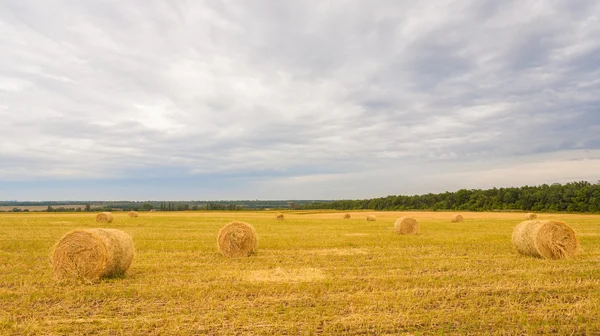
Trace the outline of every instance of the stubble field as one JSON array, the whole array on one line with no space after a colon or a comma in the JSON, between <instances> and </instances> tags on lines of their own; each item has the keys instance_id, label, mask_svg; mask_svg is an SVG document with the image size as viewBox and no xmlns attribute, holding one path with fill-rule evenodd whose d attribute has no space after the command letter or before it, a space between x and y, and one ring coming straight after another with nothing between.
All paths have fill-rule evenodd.
<instances>
[{"instance_id":1,"label":"stubble field","mask_svg":"<svg viewBox=\"0 0 600 336\"><path fill-rule=\"evenodd\" d=\"M285 212L285 221L276 221L274 212L212 212L158 213L140 213L140 218L128 218L126 213L114 213L115 221L110 224L96 224L93 214L0 214L0 335L98 334L103 335L259 335L263 334L418 335L473 334L510 335L521 334L600 335L600 215L540 214L539 219L565 220L577 233L584 251L574 260L544 260L517 255L511 244L512 229L523 220L523 213L463 213L465 222L450 223L451 212L376 212L377 222L366 222L366 212L352 212L352 219L343 219L340 212ZM123 278L104 279L96 283L58 282L53 278L49 260L50 249L60 237L73 228L116 227L132 234L137 256ZM254 225L259 235L259 251L249 258L229 259L222 257L215 248L218 229L232 220L242 220ZM393 221L400 216L412 216L420 222L420 235L403 236L393 233Z\"/></svg>"}]
</instances>

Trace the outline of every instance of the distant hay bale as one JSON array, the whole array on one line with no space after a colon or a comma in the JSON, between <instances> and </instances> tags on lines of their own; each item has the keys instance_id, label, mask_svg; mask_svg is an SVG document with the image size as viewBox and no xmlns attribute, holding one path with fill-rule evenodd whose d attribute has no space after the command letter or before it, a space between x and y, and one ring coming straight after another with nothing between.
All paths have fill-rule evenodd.
<instances>
[{"instance_id":1,"label":"distant hay bale","mask_svg":"<svg viewBox=\"0 0 600 336\"><path fill-rule=\"evenodd\" d=\"M284 215L281 213L277 213L276 218L278 220L284 220Z\"/></svg>"},{"instance_id":2,"label":"distant hay bale","mask_svg":"<svg viewBox=\"0 0 600 336\"><path fill-rule=\"evenodd\" d=\"M452 216L451 221L452 222L463 222L464 219L462 215L458 214L456 214Z\"/></svg>"},{"instance_id":3,"label":"distant hay bale","mask_svg":"<svg viewBox=\"0 0 600 336\"><path fill-rule=\"evenodd\" d=\"M59 279L72 278L78 278L90 281L103 277L110 277L124 274L130 266L134 256L134 244L131 236L123 231L115 229L108 229L97 228L93 229L74 230L68 233L59 240L54 247L51 256L51 262L55 277Z\"/></svg>"},{"instance_id":4,"label":"distant hay bale","mask_svg":"<svg viewBox=\"0 0 600 336\"><path fill-rule=\"evenodd\" d=\"M514 246L519 253L526 255L549 259L559 259L575 257L579 250L579 244L575 233L572 228L562 222L547 220L531 220L522 222L515 227L512 236L512 241Z\"/></svg>"},{"instance_id":5,"label":"distant hay bale","mask_svg":"<svg viewBox=\"0 0 600 336\"><path fill-rule=\"evenodd\" d=\"M130 211L128 214L129 217L133 218L137 218L139 216L138 212L134 211Z\"/></svg>"},{"instance_id":6,"label":"distant hay bale","mask_svg":"<svg viewBox=\"0 0 600 336\"><path fill-rule=\"evenodd\" d=\"M533 213L527 213L525 217L526 220L530 220L537 219L537 214Z\"/></svg>"},{"instance_id":7,"label":"distant hay bale","mask_svg":"<svg viewBox=\"0 0 600 336\"><path fill-rule=\"evenodd\" d=\"M346 213L343 215L343 219L350 219L351 217L350 213Z\"/></svg>"},{"instance_id":8,"label":"distant hay bale","mask_svg":"<svg viewBox=\"0 0 600 336\"><path fill-rule=\"evenodd\" d=\"M96 215L96 222L103 223L112 223L113 219L113 217L112 213L108 212L102 212Z\"/></svg>"},{"instance_id":9,"label":"distant hay bale","mask_svg":"<svg viewBox=\"0 0 600 336\"><path fill-rule=\"evenodd\" d=\"M366 220L369 221L376 221L376 217L373 215L367 215Z\"/></svg>"},{"instance_id":10,"label":"distant hay bale","mask_svg":"<svg viewBox=\"0 0 600 336\"><path fill-rule=\"evenodd\" d=\"M252 254L257 248L258 237L256 231L249 223L234 221L221 228L218 234L217 244L220 252L224 257L235 258L246 257Z\"/></svg>"},{"instance_id":11,"label":"distant hay bale","mask_svg":"<svg viewBox=\"0 0 600 336\"><path fill-rule=\"evenodd\" d=\"M413 218L407 217L401 217L396 220L394 224L394 229L396 233L401 234L418 234L419 230L419 225L417 221Z\"/></svg>"}]
</instances>

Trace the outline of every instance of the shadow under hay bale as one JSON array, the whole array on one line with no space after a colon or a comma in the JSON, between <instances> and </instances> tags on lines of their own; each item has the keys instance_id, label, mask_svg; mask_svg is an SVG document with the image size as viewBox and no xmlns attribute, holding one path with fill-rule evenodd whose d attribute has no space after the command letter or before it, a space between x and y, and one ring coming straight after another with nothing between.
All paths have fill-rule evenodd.
<instances>
[{"instance_id":1,"label":"shadow under hay bale","mask_svg":"<svg viewBox=\"0 0 600 336\"><path fill-rule=\"evenodd\" d=\"M537 219L537 214L533 213L527 213L525 216L526 221L527 220L530 220Z\"/></svg>"},{"instance_id":2,"label":"shadow under hay bale","mask_svg":"<svg viewBox=\"0 0 600 336\"><path fill-rule=\"evenodd\" d=\"M257 249L258 237L255 229L250 224L243 222L234 221L221 228L218 234L217 244L220 252L223 256L230 258L236 258L247 257L253 253Z\"/></svg>"},{"instance_id":3,"label":"shadow under hay bale","mask_svg":"<svg viewBox=\"0 0 600 336\"><path fill-rule=\"evenodd\" d=\"M463 216L459 214L456 214L452 216L451 221L452 222L463 222L464 220Z\"/></svg>"},{"instance_id":4,"label":"shadow under hay bale","mask_svg":"<svg viewBox=\"0 0 600 336\"><path fill-rule=\"evenodd\" d=\"M417 221L413 218L407 217L401 217L396 220L394 224L394 229L396 233L401 234L418 234L419 232L419 225Z\"/></svg>"},{"instance_id":5,"label":"shadow under hay bale","mask_svg":"<svg viewBox=\"0 0 600 336\"><path fill-rule=\"evenodd\" d=\"M103 223L112 223L113 221L113 217L112 213L108 212L102 212L96 215L96 222Z\"/></svg>"},{"instance_id":6,"label":"shadow under hay bale","mask_svg":"<svg viewBox=\"0 0 600 336\"><path fill-rule=\"evenodd\" d=\"M376 217L373 215L367 215L366 220L369 221L376 221Z\"/></svg>"},{"instance_id":7,"label":"shadow under hay bale","mask_svg":"<svg viewBox=\"0 0 600 336\"><path fill-rule=\"evenodd\" d=\"M133 218L137 218L139 216L138 212L134 211L130 211L128 214L129 217Z\"/></svg>"},{"instance_id":8,"label":"shadow under hay bale","mask_svg":"<svg viewBox=\"0 0 600 336\"><path fill-rule=\"evenodd\" d=\"M123 275L129 267L134 257L134 246L132 238L129 234L117 229L108 229L97 228L93 229L75 230L68 233L59 240L54 247L51 256L51 262L56 279L79 278L92 281L102 277L109 277Z\"/></svg>"},{"instance_id":9,"label":"shadow under hay bale","mask_svg":"<svg viewBox=\"0 0 600 336\"><path fill-rule=\"evenodd\" d=\"M579 251L579 243L574 230L563 222L548 220L530 220L522 222L515 227L512 236L512 242L517 251L521 254L531 256L548 259L561 259L574 257Z\"/></svg>"}]
</instances>

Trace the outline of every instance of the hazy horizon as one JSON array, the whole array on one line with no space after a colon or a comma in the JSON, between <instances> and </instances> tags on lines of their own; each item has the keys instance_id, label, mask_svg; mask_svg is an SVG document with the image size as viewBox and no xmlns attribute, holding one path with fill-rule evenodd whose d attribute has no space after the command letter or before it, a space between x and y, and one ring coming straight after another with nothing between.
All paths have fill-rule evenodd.
<instances>
[{"instance_id":1,"label":"hazy horizon","mask_svg":"<svg viewBox=\"0 0 600 336\"><path fill-rule=\"evenodd\" d=\"M31 1L0 1L0 199L15 200L255 200L363 199L391 195L410 195L459 190L600 180L600 1L475 1L286 3L267 1L245 2L215 1L200 2L148 0L114 4L91 1L70 2L58 0L46 3Z\"/></svg>"}]
</instances>

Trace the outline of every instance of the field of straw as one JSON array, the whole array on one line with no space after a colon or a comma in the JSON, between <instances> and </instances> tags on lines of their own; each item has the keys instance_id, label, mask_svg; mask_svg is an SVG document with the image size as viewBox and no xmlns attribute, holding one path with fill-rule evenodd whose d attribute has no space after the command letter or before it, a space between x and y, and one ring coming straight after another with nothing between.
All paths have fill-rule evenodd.
<instances>
[{"instance_id":1,"label":"field of straw","mask_svg":"<svg viewBox=\"0 0 600 336\"><path fill-rule=\"evenodd\" d=\"M482 334L513 335L521 334L600 335L600 215L538 214L538 220L556 220L566 222L576 232L582 251L573 259L548 260L518 254L510 241L513 230L525 217L525 213L462 213L464 222L450 222L454 213L436 212L374 212L377 221L366 221L367 212L351 212L351 219L345 219L342 212L284 212L285 221L277 220L276 212L190 212L180 213L140 212L138 218L130 218L126 212L113 212L113 223L97 223L94 213L0 213L0 335L98 334L103 335L236 335L327 334L360 335ZM124 275L92 282L55 280L50 260L51 250L58 240L73 229L116 228L131 235L135 246L133 262ZM251 224L258 236L258 249L247 257L227 259L217 249L217 236L221 228L234 220ZM419 222L418 235L395 234L394 222L401 217L411 217Z\"/></svg>"}]
</instances>

